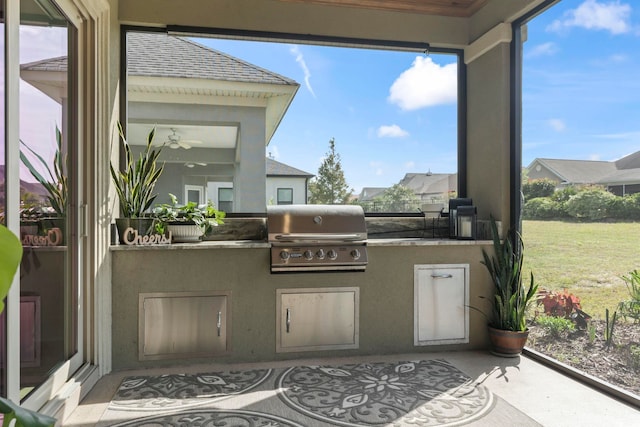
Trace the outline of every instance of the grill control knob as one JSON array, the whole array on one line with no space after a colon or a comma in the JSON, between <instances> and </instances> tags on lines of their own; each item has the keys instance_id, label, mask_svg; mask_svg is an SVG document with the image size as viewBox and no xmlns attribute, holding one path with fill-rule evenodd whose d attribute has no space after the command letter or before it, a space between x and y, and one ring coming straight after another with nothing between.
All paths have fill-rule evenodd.
<instances>
[{"instance_id":1,"label":"grill control knob","mask_svg":"<svg viewBox=\"0 0 640 427\"><path fill-rule=\"evenodd\" d=\"M359 250L357 249L353 249L350 253L352 258L355 260L358 260L360 258L361 254Z\"/></svg>"},{"instance_id":2,"label":"grill control knob","mask_svg":"<svg viewBox=\"0 0 640 427\"><path fill-rule=\"evenodd\" d=\"M304 258L307 260L312 260L313 258L313 254L310 250L306 250L303 254Z\"/></svg>"},{"instance_id":3,"label":"grill control knob","mask_svg":"<svg viewBox=\"0 0 640 427\"><path fill-rule=\"evenodd\" d=\"M290 255L289 252L283 250L283 251L280 252L280 257L282 260L286 260L289 259Z\"/></svg>"},{"instance_id":4,"label":"grill control knob","mask_svg":"<svg viewBox=\"0 0 640 427\"><path fill-rule=\"evenodd\" d=\"M325 253L323 249L318 249L318 251L316 253L316 257L319 259L324 259L325 255Z\"/></svg>"},{"instance_id":5,"label":"grill control knob","mask_svg":"<svg viewBox=\"0 0 640 427\"><path fill-rule=\"evenodd\" d=\"M332 249L330 249L327 254L327 255L331 260L335 260L336 259L338 255L336 251Z\"/></svg>"}]
</instances>

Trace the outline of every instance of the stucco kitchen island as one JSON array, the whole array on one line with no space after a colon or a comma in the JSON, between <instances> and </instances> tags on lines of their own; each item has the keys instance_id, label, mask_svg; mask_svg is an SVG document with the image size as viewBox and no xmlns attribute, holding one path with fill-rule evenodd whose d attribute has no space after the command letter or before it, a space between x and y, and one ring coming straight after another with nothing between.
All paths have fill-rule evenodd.
<instances>
[{"instance_id":1,"label":"stucco kitchen island","mask_svg":"<svg viewBox=\"0 0 640 427\"><path fill-rule=\"evenodd\" d=\"M483 248L490 249L491 242L430 239L370 239L368 243L369 262L365 272L315 272L271 274L270 269L270 244L264 241L208 241L199 243L150 246L112 246L112 349L113 370L197 363L212 360L219 362L248 362L303 358L478 349L487 346L486 321L482 314L466 306L487 309L488 301L480 296L490 295L491 283L484 266L480 263ZM302 296L302 307L327 307L321 318L311 319L311 327L318 330L347 328L350 332L338 331L338 342L324 341L317 345L287 347L285 340L291 315L283 302L290 295ZM450 285L437 279L436 285L416 283L420 277L449 277L452 270L463 282L455 285L457 290L449 295ZM353 305L333 307L333 295L344 295ZM155 303L165 297L169 299L185 297L188 305ZM209 298L217 308L211 314L201 307ZM212 341L212 347L198 346L199 337ZM183 310L195 303L189 314L177 316L175 310ZM421 339L418 329L434 336L432 341ZM417 270L437 273L420 275ZM299 327L294 321L290 328L294 331ZM450 333L466 335L448 337Z\"/></svg>"}]
</instances>

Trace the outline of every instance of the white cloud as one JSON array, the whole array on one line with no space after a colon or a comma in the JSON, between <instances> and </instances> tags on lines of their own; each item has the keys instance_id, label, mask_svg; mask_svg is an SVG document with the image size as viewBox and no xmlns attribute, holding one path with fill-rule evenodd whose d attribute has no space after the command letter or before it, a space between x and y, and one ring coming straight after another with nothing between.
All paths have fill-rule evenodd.
<instances>
[{"instance_id":1,"label":"white cloud","mask_svg":"<svg viewBox=\"0 0 640 427\"><path fill-rule=\"evenodd\" d=\"M619 0L611 1L605 3L601 3L596 0L586 0L576 8L565 12L564 17L551 23L546 29L550 31L560 31L568 29L572 27L578 27L593 30L603 30L608 31L613 34L620 34L629 32L631 28L629 21L631 10L631 6L627 4L621 4Z\"/></svg>"},{"instance_id":2,"label":"white cloud","mask_svg":"<svg viewBox=\"0 0 640 427\"><path fill-rule=\"evenodd\" d=\"M380 138L386 138L384 137L393 138L399 138L409 136L409 132L408 132L397 125L393 124L394 125L384 125L379 127L377 131L377 136Z\"/></svg>"},{"instance_id":3,"label":"white cloud","mask_svg":"<svg viewBox=\"0 0 640 427\"><path fill-rule=\"evenodd\" d=\"M555 43L551 42L541 44L537 45L527 52L526 57L530 58L542 56L549 56L553 55L559 51L558 47Z\"/></svg>"},{"instance_id":4,"label":"white cloud","mask_svg":"<svg viewBox=\"0 0 640 427\"><path fill-rule=\"evenodd\" d=\"M404 169L407 170L412 170L414 169L416 164L415 163L414 161L407 161L404 165Z\"/></svg>"},{"instance_id":5,"label":"white cloud","mask_svg":"<svg viewBox=\"0 0 640 427\"><path fill-rule=\"evenodd\" d=\"M565 122L561 119L549 119L547 122L550 127L557 132L561 132L565 130L566 126Z\"/></svg>"},{"instance_id":6,"label":"white cloud","mask_svg":"<svg viewBox=\"0 0 640 427\"><path fill-rule=\"evenodd\" d=\"M405 71L395 80L390 89L389 102L396 104L403 110L413 110L438 105L455 103L457 98L457 67L456 63L441 66L433 62L432 58L418 56L410 68Z\"/></svg>"},{"instance_id":7,"label":"white cloud","mask_svg":"<svg viewBox=\"0 0 640 427\"><path fill-rule=\"evenodd\" d=\"M594 161L598 161L601 160L601 155L597 154L591 154L588 156L588 160Z\"/></svg>"},{"instance_id":8,"label":"white cloud","mask_svg":"<svg viewBox=\"0 0 640 427\"><path fill-rule=\"evenodd\" d=\"M312 95L315 99L316 96L312 86L311 85L310 80L311 74L309 69L303 56L301 51L299 50L298 46L291 46L290 52L295 56L295 60L299 65L304 73L304 77L305 85L307 89Z\"/></svg>"}]
</instances>

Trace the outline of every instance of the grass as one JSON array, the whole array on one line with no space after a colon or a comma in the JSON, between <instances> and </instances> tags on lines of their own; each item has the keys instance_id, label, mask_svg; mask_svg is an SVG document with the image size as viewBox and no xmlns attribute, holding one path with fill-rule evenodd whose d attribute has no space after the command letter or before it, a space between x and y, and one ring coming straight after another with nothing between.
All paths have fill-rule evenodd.
<instances>
[{"instance_id":1,"label":"grass","mask_svg":"<svg viewBox=\"0 0 640 427\"><path fill-rule=\"evenodd\" d=\"M629 299L627 287L621 277L636 269L640 269L640 223L579 223L555 221L523 221L523 237L525 248L524 269L526 273L533 271L536 281L541 288L552 290L566 289L580 298L582 309L595 318L604 319L606 308L613 312L620 301Z\"/></svg>"}]
</instances>

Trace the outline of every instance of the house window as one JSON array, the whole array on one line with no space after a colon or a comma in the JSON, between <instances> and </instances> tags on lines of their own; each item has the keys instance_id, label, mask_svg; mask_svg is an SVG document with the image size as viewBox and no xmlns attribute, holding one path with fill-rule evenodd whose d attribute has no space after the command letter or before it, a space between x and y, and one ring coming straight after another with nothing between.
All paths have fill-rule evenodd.
<instances>
[{"instance_id":1,"label":"house window","mask_svg":"<svg viewBox=\"0 0 640 427\"><path fill-rule=\"evenodd\" d=\"M291 188L278 188L277 191L277 204L280 205L286 205L293 204L293 189Z\"/></svg>"},{"instance_id":2,"label":"house window","mask_svg":"<svg viewBox=\"0 0 640 427\"><path fill-rule=\"evenodd\" d=\"M227 212L233 212L233 188L228 187L224 188L218 188L218 209Z\"/></svg>"},{"instance_id":3,"label":"house window","mask_svg":"<svg viewBox=\"0 0 640 427\"><path fill-rule=\"evenodd\" d=\"M184 196L185 203L193 202L200 205L205 203L204 198L204 187L200 186L189 185L185 185Z\"/></svg>"}]
</instances>

